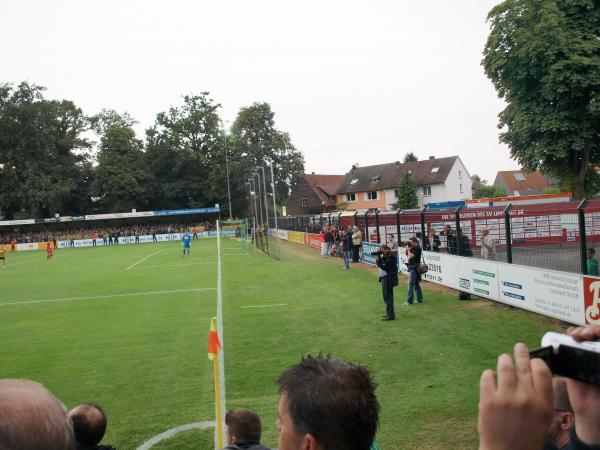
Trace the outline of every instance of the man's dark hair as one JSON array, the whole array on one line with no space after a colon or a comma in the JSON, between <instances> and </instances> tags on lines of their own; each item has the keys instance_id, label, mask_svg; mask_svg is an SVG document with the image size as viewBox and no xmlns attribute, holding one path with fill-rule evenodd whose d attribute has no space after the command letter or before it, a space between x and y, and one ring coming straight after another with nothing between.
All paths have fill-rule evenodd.
<instances>
[{"instance_id":1,"label":"man's dark hair","mask_svg":"<svg viewBox=\"0 0 600 450\"><path fill-rule=\"evenodd\" d=\"M388 249L389 251L390 247L386 244L382 244L380 247L380 249ZM310 358L310 355L309 356Z\"/></svg>"},{"instance_id":2,"label":"man's dark hair","mask_svg":"<svg viewBox=\"0 0 600 450\"><path fill-rule=\"evenodd\" d=\"M93 446L99 443L102 439L105 433L107 425L107 419L105 413L99 405L91 403L87 403L76 406L69 414L71 419L76 442L79 444L84 444Z\"/></svg>"},{"instance_id":3,"label":"man's dark hair","mask_svg":"<svg viewBox=\"0 0 600 450\"><path fill-rule=\"evenodd\" d=\"M595 254L595 249L593 248L589 248L587 249L588 253L593 254L591 255Z\"/></svg>"},{"instance_id":4,"label":"man's dark hair","mask_svg":"<svg viewBox=\"0 0 600 450\"><path fill-rule=\"evenodd\" d=\"M233 409L228 411L225 417L225 422L228 427L230 436L235 436L237 445L241 444L252 445L258 445L260 441L262 429L260 417L253 411L248 409Z\"/></svg>"},{"instance_id":5,"label":"man's dark hair","mask_svg":"<svg viewBox=\"0 0 600 450\"><path fill-rule=\"evenodd\" d=\"M285 394L295 433L313 435L325 449L353 450L368 450L373 442L377 428L380 408L374 391L376 387L366 368L335 359L328 355L319 354L316 358L308 355L299 363L286 370L279 378L280 394Z\"/></svg>"}]
</instances>

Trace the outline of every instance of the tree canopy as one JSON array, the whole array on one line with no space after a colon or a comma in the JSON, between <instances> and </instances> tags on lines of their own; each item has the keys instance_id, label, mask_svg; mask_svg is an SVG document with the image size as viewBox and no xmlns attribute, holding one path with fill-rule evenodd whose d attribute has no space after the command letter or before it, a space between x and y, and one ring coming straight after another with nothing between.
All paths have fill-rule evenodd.
<instances>
[{"instance_id":1,"label":"tree canopy","mask_svg":"<svg viewBox=\"0 0 600 450\"><path fill-rule=\"evenodd\" d=\"M138 139L133 127L137 122L127 113L104 109L92 116L86 116L71 100L46 100L43 87L24 82L15 87L8 83L0 84L0 218L50 217L57 213L64 215L79 215L88 213L125 211L133 209L169 209L211 206L218 202L228 214L226 166L229 166L232 210L235 216L244 216L249 208L246 180L261 167L265 169L267 192L271 191L270 164L273 164L277 202L285 202L295 184L303 178L305 157L294 146L288 133L276 129L273 111L268 103L257 103L240 109L229 136L224 132L219 114L220 107L207 92L184 96L181 103L157 114L154 122L145 131L145 140ZM94 133L98 140L92 141Z\"/></svg>"},{"instance_id":2,"label":"tree canopy","mask_svg":"<svg viewBox=\"0 0 600 450\"><path fill-rule=\"evenodd\" d=\"M595 0L564 1L548 0L506 0L492 9L488 16L492 28L484 51L483 66L487 75L492 81L500 97L506 101L507 106L499 115L500 140L509 146L512 156L527 170L539 170L560 179L563 185L570 186L576 197L580 198L596 190L597 180L593 166L600 163L600 134L598 130L600 118L600 3Z\"/></svg>"},{"instance_id":3,"label":"tree canopy","mask_svg":"<svg viewBox=\"0 0 600 450\"><path fill-rule=\"evenodd\" d=\"M404 155L403 160L404 163L411 162L417 162L418 160L417 156L412 152L409 152Z\"/></svg>"}]
</instances>

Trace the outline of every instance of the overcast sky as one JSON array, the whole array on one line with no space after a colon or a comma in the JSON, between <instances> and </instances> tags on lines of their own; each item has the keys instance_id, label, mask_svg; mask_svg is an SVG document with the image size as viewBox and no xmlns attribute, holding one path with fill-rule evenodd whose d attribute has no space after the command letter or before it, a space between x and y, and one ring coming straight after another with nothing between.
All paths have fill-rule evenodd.
<instances>
[{"instance_id":1,"label":"overcast sky","mask_svg":"<svg viewBox=\"0 0 600 450\"><path fill-rule=\"evenodd\" d=\"M140 138L157 113L181 102L181 95L209 91L213 99L222 105L221 116L232 123L239 108L260 100L272 104L278 129L289 132L295 145L305 155L307 172L343 174L355 163L366 165L398 161L410 150L420 158L460 155L470 172L492 181L497 171L518 168L507 147L498 143L497 115L503 107L481 66L482 51L489 31L485 16L499 0L375 1L202 1L68 1L19 1L5 2L0 36L3 46L1 81L17 83L25 79L47 87L47 98L71 99L89 115L105 107L129 112L140 122L137 130Z\"/></svg>"}]
</instances>

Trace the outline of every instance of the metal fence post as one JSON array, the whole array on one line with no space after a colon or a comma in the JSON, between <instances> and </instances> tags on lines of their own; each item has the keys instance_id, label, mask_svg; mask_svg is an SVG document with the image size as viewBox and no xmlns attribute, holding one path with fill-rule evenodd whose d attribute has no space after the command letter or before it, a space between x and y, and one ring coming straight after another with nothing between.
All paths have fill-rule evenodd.
<instances>
[{"instance_id":1,"label":"metal fence post","mask_svg":"<svg viewBox=\"0 0 600 450\"><path fill-rule=\"evenodd\" d=\"M328 214L328 218L327 221L329 226L331 226L331 213Z\"/></svg>"},{"instance_id":2,"label":"metal fence post","mask_svg":"<svg viewBox=\"0 0 600 450\"><path fill-rule=\"evenodd\" d=\"M584 208L587 206L588 202L586 199L583 199L578 206L579 237L580 241L581 274L588 275L587 266L587 244L586 233L585 216L585 212Z\"/></svg>"},{"instance_id":3,"label":"metal fence post","mask_svg":"<svg viewBox=\"0 0 600 450\"><path fill-rule=\"evenodd\" d=\"M460 206L456 208L455 213L456 236L456 252L457 256L460 256L461 252L461 243L462 231L460 225L460 219L459 214L462 208L461 206Z\"/></svg>"},{"instance_id":4,"label":"metal fence post","mask_svg":"<svg viewBox=\"0 0 600 450\"><path fill-rule=\"evenodd\" d=\"M338 216L338 229L341 230L341 218L342 212L340 212ZM341 234L341 231L340 232Z\"/></svg>"},{"instance_id":5,"label":"metal fence post","mask_svg":"<svg viewBox=\"0 0 600 450\"><path fill-rule=\"evenodd\" d=\"M376 229L377 243L380 244L381 242L381 238L379 228L380 224L379 219L379 210L377 210L377 211L375 214Z\"/></svg>"},{"instance_id":6,"label":"metal fence post","mask_svg":"<svg viewBox=\"0 0 600 450\"><path fill-rule=\"evenodd\" d=\"M511 233L510 214L510 210L513 205L509 203L503 212L504 212L505 231L506 237L507 263L512 264L513 260L512 259L512 237Z\"/></svg>"},{"instance_id":7,"label":"metal fence post","mask_svg":"<svg viewBox=\"0 0 600 450\"><path fill-rule=\"evenodd\" d=\"M358 211L355 211L354 218L354 226L358 227L358 219L357 217Z\"/></svg>"},{"instance_id":8,"label":"metal fence post","mask_svg":"<svg viewBox=\"0 0 600 450\"><path fill-rule=\"evenodd\" d=\"M426 210L424 206L420 213L421 225L421 240L420 244L424 245L423 246L424 248L425 244L426 235L425 226L425 218L424 211Z\"/></svg>"},{"instance_id":9,"label":"metal fence post","mask_svg":"<svg viewBox=\"0 0 600 450\"><path fill-rule=\"evenodd\" d=\"M365 229L364 234L366 239L363 239L367 242L370 242L370 237L368 231L368 216L369 212L368 209L365 213Z\"/></svg>"},{"instance_id":10,"label":"metal fence post","mask_svg":"<svg viewBox=\"0 0 600 450\"><path fill-rule=\"evenodd\" d=\"M396 218L397 238L397 242L398 246L401 246L402 245L401 241L400 222L400 215L402 211L399 209L396 213Z\"/></svg>"}]
</instances>

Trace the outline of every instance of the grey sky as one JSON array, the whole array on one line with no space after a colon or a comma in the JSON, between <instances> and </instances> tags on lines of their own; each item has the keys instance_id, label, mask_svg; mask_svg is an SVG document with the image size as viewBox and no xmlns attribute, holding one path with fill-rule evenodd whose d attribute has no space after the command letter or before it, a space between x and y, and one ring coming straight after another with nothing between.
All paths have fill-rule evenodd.
<instances>
[{"instance_id":1,"label":"grey sky","mask_svg":"<svg viewBox=\"0 0 600 450\"><path fill-rule=\"evenodd\" d=\"M271 103L279 129L289 132L296 147L305 154L307 172L344 174L354 162L364 165L396 161L411 150L419 157L460 155L470 172L493 181L496 171L519 167L509 156L508 147L498 144L497 115L503 106L480 64L482 50L488 34L487 13L499 0L432 1L301 1L105 1L92 3L83 1L21 1L4 4L0 38L3 44L1 81L18 82L25 79L47 87L48 98L70 98L89 115L105 107L130 112L139 122L138 133L153 122L156 113L180 102L181 95L209 91L213 99L223 105L221 117L232 122L239 108L260 100Z\"/></svg>"}]
</instances>

